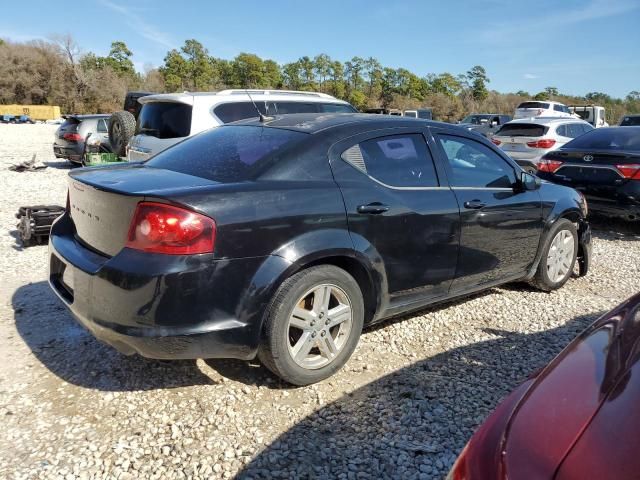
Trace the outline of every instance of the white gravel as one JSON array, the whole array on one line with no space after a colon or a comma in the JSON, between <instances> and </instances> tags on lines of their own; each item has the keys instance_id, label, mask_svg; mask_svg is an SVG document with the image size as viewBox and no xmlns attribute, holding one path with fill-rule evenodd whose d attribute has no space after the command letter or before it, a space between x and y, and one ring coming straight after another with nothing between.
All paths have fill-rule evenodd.
<instances>
[{"instance_id":1,"label":"white gravel","mask_svg":"<svg viewBox=\"0 0 640 480\"><path fill-rule=\"evenodd\" d=\"M46 285L47 258L46 245L20 249L15 238L15 213L20 205L44 203L65 204L67 164L54 160L51 146L55 125L0 125L0 364L0 478L118 478L348 478L442 478L472 432L507 392L560 351L576 334L599 315L640 289L640 236L637 228L618 223L595 224L593 271L585 278L570 281L563 289L548 295L521 285L498 288L466 300L426 310L404 319L389 321L364 333L354 357L340 373L318 385L295 389L281 383L259 365L233 361L202 361L162 362L124 356L98 342L77 325ZM16 173L6 170L9 164L30 159L34 153L51 167L41 172Z\"/></svg>"}]
</instances>

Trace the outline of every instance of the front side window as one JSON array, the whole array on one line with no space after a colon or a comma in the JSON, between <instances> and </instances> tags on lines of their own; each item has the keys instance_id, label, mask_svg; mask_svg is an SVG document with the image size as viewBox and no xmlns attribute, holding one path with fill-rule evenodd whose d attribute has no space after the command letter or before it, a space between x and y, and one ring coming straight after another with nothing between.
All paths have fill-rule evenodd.
<instances>
[{"instance_id":1,"label":"front side window","mask_svg":"<svg viewBox=\"0 0 640 480\"><path fill-rule=\"evenodd\" d=\"M406 134L381 137L364 141L344 152L342 158L363 171L371 177L386 185L394 187L432 187L439 186L433 160L423 136L419 134Z\"/></svg>"},{"instance_id":2,"label":"front side window","mask_svg":"<svg viewBox=\"0 0 640 480\"><path fill-rule=\"evenodd\" d=\"M503 159L489 147L474 140L462 137L443 135L439 135L438 138L447 158L451 173L451 185L455 187L500 188L512 188L516 181L514 169Z\"/></svg>"}]
</instances>

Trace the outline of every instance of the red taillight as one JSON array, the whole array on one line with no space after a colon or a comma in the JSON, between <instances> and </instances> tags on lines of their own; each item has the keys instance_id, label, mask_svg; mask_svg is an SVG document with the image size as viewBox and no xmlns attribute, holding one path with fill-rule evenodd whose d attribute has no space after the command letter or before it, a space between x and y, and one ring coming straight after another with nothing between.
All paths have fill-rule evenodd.
<instances>
[{"instance_id":1,"label":"red taillight","mask_svg":"<svg viewBox=\"0 0 640 480\"><path fill-rule=\"evenodd\" d=\"M498 146L502 143L500 140L493 138L492 137L491 142Z\"/></svg>"},{"instance_id":2,"label":"red taillight","mask_svg":"<svg viewBox=\"0 0 640 480\"><path fill-rule=\"evenodd\" d=\"M77 142L82 140L81 134L77 133L64 133L63 135L63 139L64 139L71 142Z\"/></svg>"},{"instance_id":3,"label":"red taillight","mask_svg":"<svg viewBox=\"0 0 640 480\"><path fill-rule=\"evenodd\" d=\"M619 165L616 165L616 167L621 174L622 174L624 178L629 179L635 179L640 180L640 164L623 164Z\"/></svg>"},{"instance_id":4,"label":"red taillight","mask_svg":"<svg viewBox=\"0 0 640 480\"><path fill-rule=\"evenodd\" d=\"M527 146L534 148L546 149L554 146L556 142L556 140L552 139L540 139L540 140L529 142L527 142Z\"/></svg>"},{"instance_id":5,"label":"red taillight","mask_svg":"<svg viewBox=\"0 0 640 480\"><path fill-rule=\"evenodd\" d=\"M164 204L152 202L140 202L137 207L129 231L126 247L148 252L179 255L209 253L213 252L215 244L216 226L213 219L186 209Z\"/></svg>"},{"instance_id":6,"label":"red taillight","mask_svg":"<svg viewBox=\"0 0 640 480\"><path fill-rule=\"evenodd\" d=\"M553 173L559 169L563 165L563 161L543 159L538 163L538 172L546 172Z\"/></svg>"}]
</instances>

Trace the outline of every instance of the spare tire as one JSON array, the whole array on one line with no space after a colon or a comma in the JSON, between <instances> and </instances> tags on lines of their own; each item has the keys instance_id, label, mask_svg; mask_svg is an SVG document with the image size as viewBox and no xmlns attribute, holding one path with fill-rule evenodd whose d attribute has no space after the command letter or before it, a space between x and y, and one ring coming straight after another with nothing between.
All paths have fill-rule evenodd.
<instances>
[{"instance_id":1,"label":"spare tire","mask_svg":"<svg viewBox=\"0 0 640 480\"><path fill-rule=\"evenodd\" d=\"M109 139L112 152L121 157L126 156L126 147L131 137L135 134L136 124L136 119L130 112L124 111L118 111L111 115L109 123Z\"/></svg>"}]
</instances>

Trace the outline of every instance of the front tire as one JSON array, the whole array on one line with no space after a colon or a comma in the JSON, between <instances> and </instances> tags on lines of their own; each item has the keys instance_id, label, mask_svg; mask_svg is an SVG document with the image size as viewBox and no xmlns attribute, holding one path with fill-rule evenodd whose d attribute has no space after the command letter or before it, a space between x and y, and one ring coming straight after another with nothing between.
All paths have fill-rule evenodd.
<instances>
[{"instance_id":1,"label":"front tire","mask_svg":"<svg viewBox=\"0 0 640 480\"><path fill-rule=\"evenodd\" d=\"M354 351L362 330L364 318L364 306L362 294L356 281L345 270L329 265L322 265L301 271L283 282L266 313L264 337L258 353L259 359L271 371L289 383L300 386L312 384L330 377L345 364Z\"/></svg>"},{"instance_id":2,"label":"front tire","mask_svg":"<svg viewBox=\"0 0 640 480\"><path fill-rule=\"evenodd\" d=\"M551 291L562 287L572 275L578 251L578 238L576 226L568 220L563 218L556 221L550 230L546 240L541 258L535 275L531 282L532 285L543 291Z\"/></svg>"}]
</instances>

